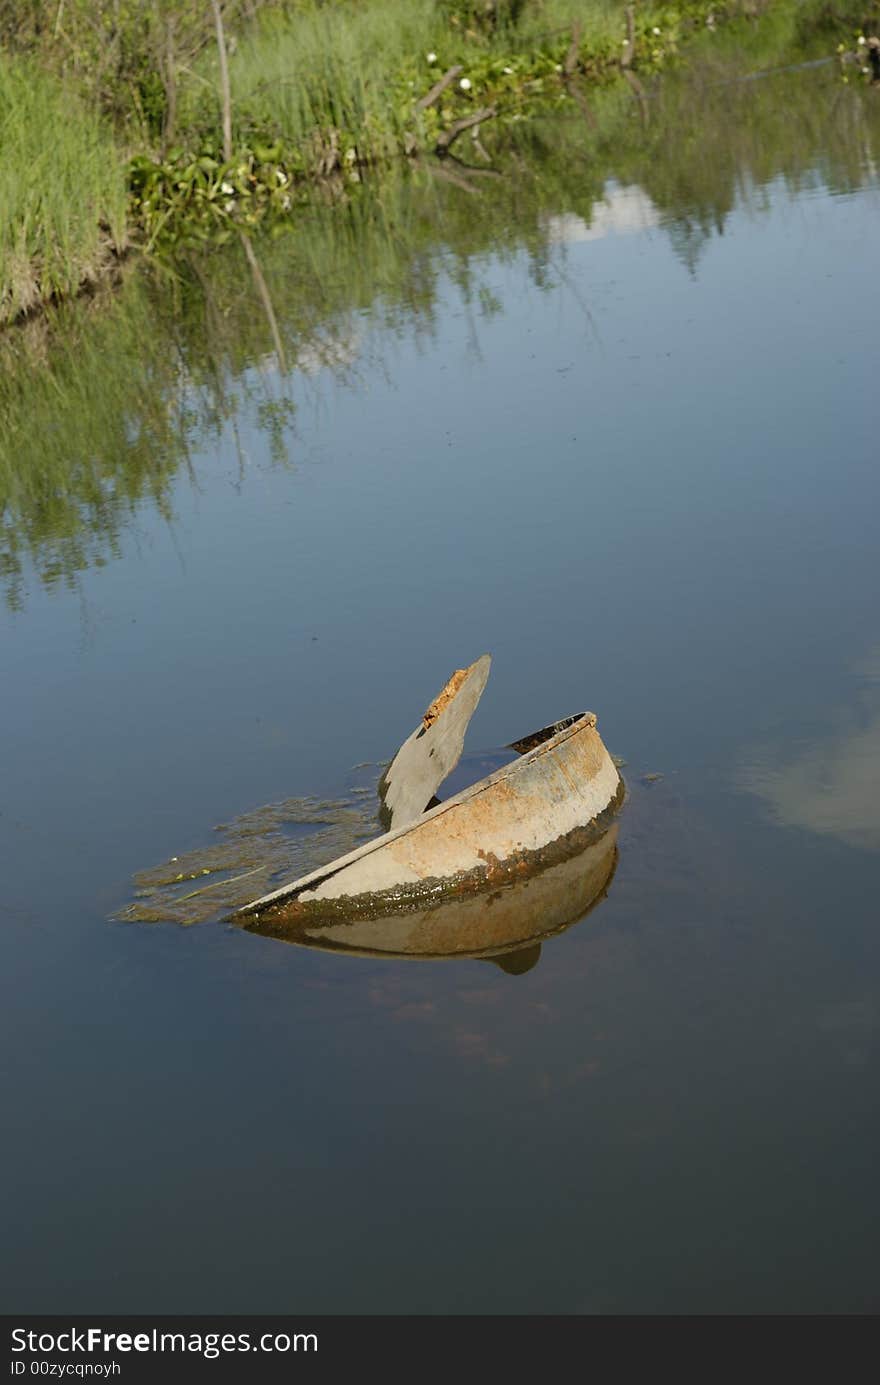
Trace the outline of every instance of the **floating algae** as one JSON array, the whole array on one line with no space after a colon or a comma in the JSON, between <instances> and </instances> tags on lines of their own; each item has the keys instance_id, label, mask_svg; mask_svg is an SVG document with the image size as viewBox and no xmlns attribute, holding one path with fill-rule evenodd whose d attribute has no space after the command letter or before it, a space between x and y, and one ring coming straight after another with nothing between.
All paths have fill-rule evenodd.
<instances>
[{"instance_id":1,"label":"floating algae","mask_svg":"<svg viewBox=\"0 0 880 1385\"><path fill-rule=\"evenodd\" d=\"M256 890L269 890L277 879L310 871L352 849L377 833L375 787L368 790L354 788L348 798L323 800L312 797L292 798L279 803L263 806L215 828L215 841L134 874L134 900L114 915L115 920L131 922L174 922L185 925L220 919L250 900Z\"/></svg>"}]
</instances>

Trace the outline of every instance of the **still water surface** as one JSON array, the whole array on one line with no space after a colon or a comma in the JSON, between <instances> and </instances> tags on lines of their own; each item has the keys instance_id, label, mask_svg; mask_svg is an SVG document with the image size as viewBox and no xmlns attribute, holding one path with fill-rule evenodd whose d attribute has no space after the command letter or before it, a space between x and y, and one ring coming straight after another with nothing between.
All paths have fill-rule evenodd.
<instances>
[{"instance_id":1,"label":"still water surface","mask_svg":"<svg viewBox=\"0 0 880 1385\"><path fill-rule=\"evenodd\" d=\"M0 861L3 883L5 1306L14 1311L620 1312L841 1311L877 1309L880 757L877 368L880 100L843 90L831 70L764 81L731 135L731 96L702 115L697 145L627 112L629 139L600 154L582 123L569 122L558 158L530 147L476 193L424 173L362 221L336 208L301 236L263 249L285 354L281 365L240 261L217 256L179 288L130 283L115 306L71 323L45 396L32 369L15 405L27 425L4 455ZM292 795L345 798L358 765L390 756L451 670L487 650L495 662L467 744L487 752L555 718L590 706L630 785L609 896L518 976L481 961L406 963L325 955L214 924L114 924L136 870L211 841L214 825Z\"/></svg>"}]
</instances>

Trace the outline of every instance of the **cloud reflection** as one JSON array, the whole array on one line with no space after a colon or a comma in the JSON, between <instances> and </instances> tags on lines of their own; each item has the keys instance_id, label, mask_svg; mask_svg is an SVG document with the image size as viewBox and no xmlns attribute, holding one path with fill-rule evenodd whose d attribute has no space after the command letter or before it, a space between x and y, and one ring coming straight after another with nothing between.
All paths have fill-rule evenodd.
<instances>
[{"instance_id":1,"label":"cloud reflection","mask_svg":"<svg viewBox=\"0 0 880 1385\"><path fill-rule=\"evenodd\" d=\"M618 185L611 180L606 186L604 197L593 205L589 222L572 212L550 215L544 218L544 228L550 244L569 244L599 240L613 234L626 234L642 232L659 225L660 214L648 194L637 185Z\"/></svg>"},{"instance_id":2,"label":"cloud reflection","mask_svg":"<svg viewBox=\"0 0 880 1385\"><path fill-rule=\"evenodd\" d=\"M835 837L852 845L871 850L880 850L880 654L862 670L866 676L865 690L858 710L848 709L832 721L832 727L783 763L772 763L770 755L748 766L741 775L742 786L764 800L777 823Z\"/></svg>"}]
</instances>

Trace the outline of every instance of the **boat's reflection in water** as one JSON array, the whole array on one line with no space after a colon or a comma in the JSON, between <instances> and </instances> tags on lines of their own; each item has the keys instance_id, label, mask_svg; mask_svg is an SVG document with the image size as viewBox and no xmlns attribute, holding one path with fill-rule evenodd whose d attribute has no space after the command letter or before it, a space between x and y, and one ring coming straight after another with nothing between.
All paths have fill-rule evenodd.
<instances>
[{"instance_id":1,"label":"boat's reflection in water","mask_svg":"<svg viewBox=\"0 0 880 1385\"><path fill-rule=\"evenodd\" d=\"M439 960L471 958L492 961L511 976L531 971L540 958L542 941L582 920L606 895L617 864L617 823L613 823L602 835L585 846L579 833L557 844L550 864L492 890L460 896L450 893L434 904L389 913L355 914L349 920L341 911L333 919L321 920L265 915L241 924L248 931L301 946L371 958Z\"/></svg>"}]
</instances>

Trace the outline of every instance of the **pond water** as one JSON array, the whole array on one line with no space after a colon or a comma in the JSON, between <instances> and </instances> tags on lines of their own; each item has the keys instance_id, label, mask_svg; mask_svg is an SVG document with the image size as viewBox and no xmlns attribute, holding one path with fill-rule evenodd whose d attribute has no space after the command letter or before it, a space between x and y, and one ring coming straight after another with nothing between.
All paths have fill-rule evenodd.
<instances>
[{"instance_id":1,"label":"pond water","mask_svg":"<svg viewBox=\"0 0 880 1385\"><path fill-rule=\"evenodd\" d=\"M258 245L274 322L235 251L189 260L168 280L132 276L113 299L77 306L49 339L32 326L14 338L2 388L0 843L3 907L5 1306L18 1312L832 1312L877 1309L880 757L877 369L880 99L821 66L741 85L709 66L648 93L609 92L591 110L497 136L492 173L424 169L304 214L298 232ZM357 803L452 670L489 650L494 669L467 738L478 759L548 722L590 706L629 784L608 896L518 975L484 961L408 962L332 955L250 935L222 921L119 923L136 871L212 844L214 826L291 797Z\"/></svg>"}]
</instances>

